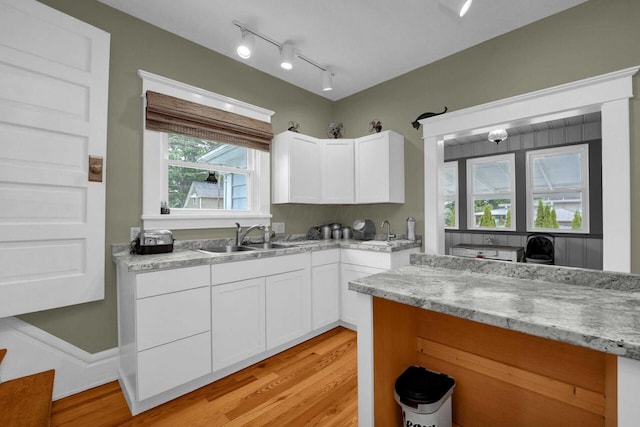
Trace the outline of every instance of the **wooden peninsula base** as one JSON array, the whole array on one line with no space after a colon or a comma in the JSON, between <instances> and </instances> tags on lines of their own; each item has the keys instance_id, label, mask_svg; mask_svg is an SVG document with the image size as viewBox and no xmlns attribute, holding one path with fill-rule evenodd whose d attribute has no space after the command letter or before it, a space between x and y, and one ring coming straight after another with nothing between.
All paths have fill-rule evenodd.
<instances>
[{"instance_id":1,"label":"wooden peninsula base","mask_svg":"<svg viewBox=\"0 0 640 427\"><path fill-rule=\"evenodd\" d=\"M432 370L442 372L454 378L456 383L452 399L453 422L457 425L466 427L481 426L503 427L526 426L583 427L598 426L617 427L617 359L614 355L475 322L375 297L373 301L373 361L374 417L376 426L400 426L401 414L393 395L395 379L410 365L420 365Z\"/></svg>"}]
</instances>

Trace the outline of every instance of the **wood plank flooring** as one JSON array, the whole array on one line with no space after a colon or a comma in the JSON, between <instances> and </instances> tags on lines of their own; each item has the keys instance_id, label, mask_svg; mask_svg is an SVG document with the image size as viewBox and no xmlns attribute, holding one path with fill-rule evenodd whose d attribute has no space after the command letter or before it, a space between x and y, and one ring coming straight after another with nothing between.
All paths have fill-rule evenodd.
<instances>
[{"instance_id":1,"label":"wood plank flooring","mask_svg":"<svg viewBox=\"0 0 640 427\"><path fill-rule=\"evenodd\" d=\"M51 426L79 427L146 426L174 427L191 426L357 426L357 379L356 332L339 327L320 336L186 395L133 417L131 416L118 383L114 382L53 402Z\"/></svg>"}]
</instances>

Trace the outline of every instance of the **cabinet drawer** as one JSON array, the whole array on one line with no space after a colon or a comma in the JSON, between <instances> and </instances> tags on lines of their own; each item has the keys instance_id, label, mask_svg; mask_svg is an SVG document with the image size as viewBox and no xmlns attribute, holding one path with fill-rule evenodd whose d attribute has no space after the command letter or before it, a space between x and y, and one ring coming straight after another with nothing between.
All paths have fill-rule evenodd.
<instances>
[{"instance_id":1,"label":"cabinet drawer","mask_svg":"<svg viewBox=\"0 0 640 427\"><path fill-rule=\"evenodd\" d=\"M285 272L299 270L310 267L310 257L309 253L303 253L299 254L270 257L238 262L232 262L212 265L212 284L216 285L224 283L234 282L262 276L268 276Z\"/></svg>"},{"instance_id":2,"label":"cabinet drawer","mask_svg":"<svg viewBox=\"0 0 640 427\"><path fill-rule=\"evenodd\" d=\"M157 271L145 273L140 273L136 275L136 297L141 298L189 289L206 286L210 285L210 265L203 265L201 266Z\"/></svg>"},{"instance_id":3,"label":"cabinet drawer","mask_svg":"<svg viewBox=\"0 0 640 427\"><path fill-rule=\"evenodd\" d=\"M330 250L315 251L311 253L312 261L312 266L316 266L340 262L340 249L328 249Z\"/></svg>"},{"instance_id":4,"label":"cabinet drawer","mask_svg":"<svg viewBox=\"0 0 640 427\"><path fill-rule=\"evenodd\" d=\"M164 344L210 330L210 287L207 287L172 293L138 300L136 314L137 340L137 350L141 351L159 345Z\"/></svg>"},{"instance_id":5,"label":"cabinet drawer","mask_svg":"<svg viewBox=\"0 0 640 427\"><path fill-rule=\"evenodd\" d=\"M211 343L210 332L197 335L138 353L138 395L137 400L143 400L203 376L211 373Z\"/></svg>"}]
</instances>

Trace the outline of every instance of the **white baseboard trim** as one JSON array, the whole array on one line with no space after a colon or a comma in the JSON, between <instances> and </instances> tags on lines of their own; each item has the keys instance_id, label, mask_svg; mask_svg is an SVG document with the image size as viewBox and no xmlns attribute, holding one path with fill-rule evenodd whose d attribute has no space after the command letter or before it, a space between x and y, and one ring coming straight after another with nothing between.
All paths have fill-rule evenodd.
<instances>
[{"instance_id":1,"label":"white baseboard trim","mask_svg":"<svg viewBox=\"0 0 640 427\"><path fill-rule=\"evenodd\" d=\"M56 369L53 396L55 400L116 380L118 376L119 360L119 350L115 348L92 354L85 351L63 340L21 320L14 317L0 318L0 348L7 348L7 353L0 367L0 382L51 369Z\"/></svg>"}]
</instances>

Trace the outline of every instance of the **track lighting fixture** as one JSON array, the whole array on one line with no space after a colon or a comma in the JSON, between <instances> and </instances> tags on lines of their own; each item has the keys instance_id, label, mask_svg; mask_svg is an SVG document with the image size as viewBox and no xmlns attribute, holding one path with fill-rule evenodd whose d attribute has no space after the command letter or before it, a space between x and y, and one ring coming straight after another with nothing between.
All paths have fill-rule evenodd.
<instances>
[{"instance_id":1,"label":"track lighting fixture","mask_svg":"<svg viewBox=\"0 0 640 427\"><path fill-rule=\"evenodd\" d=\"M244 59L248 59L251 55L255 46L255 37L259 38L273 45L279 49L281 58L281 67L286 70L293 70L293 64L296 57L317 68L322 71L322 91L329 91L333 89L333 78L335 74L326 66L320 64L305 56L300 52L296 50L295 45L289 41L282 43L276 41L267 36L256 31L248 27L244 24L234 20L233 24L240 28L242 38L237 48L237 55Z\"/></svg>"},{"instance_id":2,"label":"track lighting fixture","mask_svg":"<svg viewBox=\"0 0 640 427\"><path fill-rule=\"evenodd\" d=\"M287 70L291 70L293 67L293 63L295 52L295 48L292 42L285 42L281 47L281 68Z\"/></svg>"}]
</instances>

